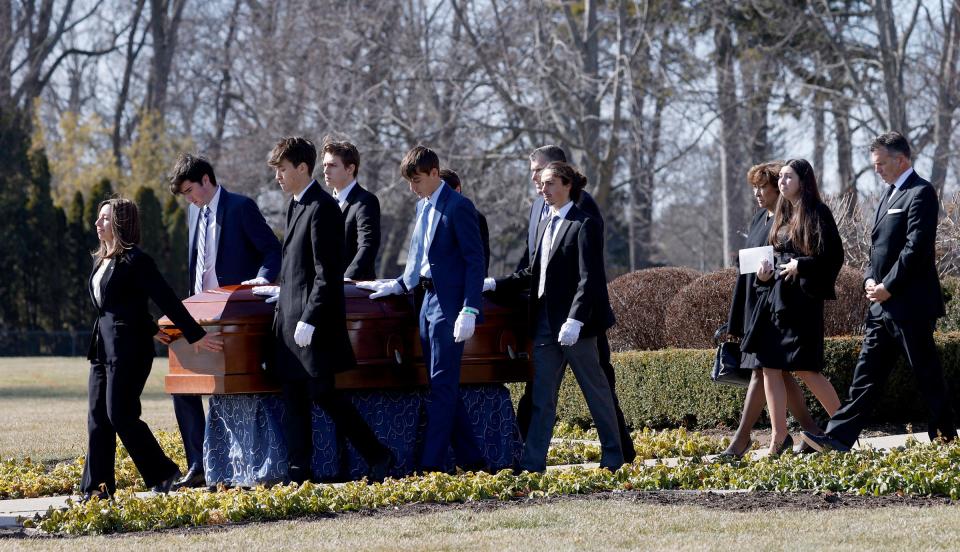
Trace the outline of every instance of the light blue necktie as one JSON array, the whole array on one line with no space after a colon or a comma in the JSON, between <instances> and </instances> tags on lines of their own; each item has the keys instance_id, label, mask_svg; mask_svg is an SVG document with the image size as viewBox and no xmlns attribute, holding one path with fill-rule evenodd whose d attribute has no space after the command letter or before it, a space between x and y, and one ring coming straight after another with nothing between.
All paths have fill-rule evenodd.
<instances>
[{"instance_id":1,"label":"light blue necktie","mask_svg":"<svg viewBox=\"0 0 960 552\"><path fill-rule=\"evenodd\" d=\"M429 201L425 201L419 217L417 221L417 225L413 234L408 254L407 264L404 271L403 279L404 283L409 291L419 284L419 275L425 252L426 235L429 230L429 215L432 207Z\"/></svg>"},{"instance_id":2,"label":"light blue necktie","mask_svg":"<svg viewBox=\"0 0 960 552\"><path fill-rule=\"evenodd\" d=\"M203 278L205 270L205 249L208 218L210 210L208 206L204 206L201 211L200 221L197 230L197 248L195 268L195 277L194 292L199 293L203 291Z\"/></svg>"}]
</instances>

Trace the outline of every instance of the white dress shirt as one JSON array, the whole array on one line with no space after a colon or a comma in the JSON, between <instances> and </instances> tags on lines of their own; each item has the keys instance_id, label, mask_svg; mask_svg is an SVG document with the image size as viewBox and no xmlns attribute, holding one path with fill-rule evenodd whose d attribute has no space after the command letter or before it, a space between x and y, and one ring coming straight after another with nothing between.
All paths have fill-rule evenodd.
<instances>
[{"instance_id":1,"label":"white dress shirt","mask_svg":"<svg viewBox=\"0 0 960 552\"><path fill-rule=\"evenodd\" d=\"M335 188L333 191L334 198L338 201L341 211L343 210L346 205L347 198L352 190L356 186L357 182L355 179L347 186L338 192Z\"/></svg>"},{"instance_id":2,"label":"white dress shirt","mask_svg":"<svg viewBox=\"0 0 960 552\"><path fill-rule=\"evenodd\" d=\"M93 294L98 307L102 306L101 287L101 281L111 261L108 257L101 260L101 261L93 277L91 282Z\"/></svg>"}]
</instances>

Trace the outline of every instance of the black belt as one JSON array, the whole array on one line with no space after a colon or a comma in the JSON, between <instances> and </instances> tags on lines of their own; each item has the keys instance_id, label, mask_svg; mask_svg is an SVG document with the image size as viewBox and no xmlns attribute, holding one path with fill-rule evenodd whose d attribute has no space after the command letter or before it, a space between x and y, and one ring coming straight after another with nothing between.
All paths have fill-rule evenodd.
<instances>
[{"instance_id":1,"label":"black belt","mask_svg":"<svg viewBox=\"0 0 960 552\"><path fill-rule=\"evenodd\" d=\"M420 277L418 285L420 287L425 291L432 291L435 289L434 282L433 278Z\"/></svg>"}]
</instances>

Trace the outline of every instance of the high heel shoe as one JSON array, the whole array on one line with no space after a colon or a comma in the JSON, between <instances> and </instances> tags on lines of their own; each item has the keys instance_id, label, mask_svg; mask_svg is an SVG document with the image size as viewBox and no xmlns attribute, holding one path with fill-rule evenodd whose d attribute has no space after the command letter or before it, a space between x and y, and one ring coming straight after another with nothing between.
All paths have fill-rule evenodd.
<instances>
[{"instance_id":1,"label":"high heel shoe","mask_svg":"<svg viewBox=\"0 0 960 552\"><path fill-rule=\"evenodd\" d=\"M752 439L746 443L745 447L739 451L733 450L733 443L726 449L717 455L716 460L740 460L751 450L754 443Z\"/></svg>"},{"instance_id":2,"label":"high heel shoe","mask_svg":"<svg viewBox=\"0 0 960 552\"><path fill-rule=\"evenodd\" d=\"M770 452L769 456L774 457L778 457L782 455L788 451L792 452L792 448L794 444L792 436L788 434L786 438L780 443Z\"/></svg>"}]
</instances>

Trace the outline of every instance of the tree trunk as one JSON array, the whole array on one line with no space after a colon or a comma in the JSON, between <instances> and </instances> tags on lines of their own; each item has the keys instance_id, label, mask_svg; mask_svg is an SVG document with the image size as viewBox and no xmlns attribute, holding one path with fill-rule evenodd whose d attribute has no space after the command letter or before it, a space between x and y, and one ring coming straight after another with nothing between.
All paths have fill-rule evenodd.
<instances>
[{"instance_id":1,"label":"tree trunk","mask_svg":"<svg viewBox=\"0 0 960 552\"><path fill-rule=\"evenodd\" d=\"M741 197L740 172L740 149L742 140L736 78L734 68L736 56L731 31L723 17L714 23L714 40L715 48L717 97L721 128L720 146L721 150L721 195L723 250L723 267L732 266L733 252L738 249L742 241L733 229L745 220L745 211Z\"/></svg>"},{"instance_id":2,"label":"tree trunk","mask_svg":"<svg viewBox=\"0 0 960 552\"><path fill-rule=\"evenodd\" d=\"M905 134L908 132L903 80L902 63L900 56L900 40L897 34L895 17L893 11L892 0L876 0L874 14L877 21L880 59L883 69L883 81L888 107L888 120L889 130L895 130Z\"/></svg>"},{"instance_id":3,"label":"tree trunk","mask_svg":"<svg viewBox=\"0 0 960 552\"><path fill-rule=\"evenodd\" d=\"M850 195L849 207L850 211L854 209L858 201L858 197L854 175L852 155L853 150L851 141L850 118L850 103L844 98L832 100L833 114L835 126L835 135L837 146L837 153L838 175L841 196Z\"/></svg>"},{"instance_id":4,"label":"tree trunk","mask_svg":"<svg viewBox=\"0 0 960 552\"><path fill-rule=\"evenodd\" d=\"M187 0L150 0L151 14L150 30L153 41L153 55L147 84L146 109L163 114L166 108L167 92L177 41L177 34Z\"/></svg>"},{"instance_id":5,"label":"tree trunk","mask_svg":"<svg viewBox=\"0 0 960 552\"><path fill-rule=\"evenodd\" d=\"M122 134L123 116L129 96L130 85L135 62L146 38L146 32L143 33L140 43L136 44L136 34L143 11L145 0L137 0L130 22L130 28L126 50L124 71L115 106L111 139L114 156L114 161L119 173L123 166L123 157L122 148L123 138Z\"/></svg>"},{"instance_id":6,"label":"tree trunk","mask_svg":"<svg viewBox=\"0 0 960 552\"><path fill-rule=\"evenodd\" d=\"M948 168L952 155L951 142L954 126L954 113L960 101L960 94L957 90L960 85L960 76L958 76L958 58L960 58L960 0L954 0L951 4L950 14L944 32L944 44L940 62L938 85L937 108L934 126L934 137L935 147L930 181L936 187L938 194L942 196Z\"/></svg>"}]
</instances>

